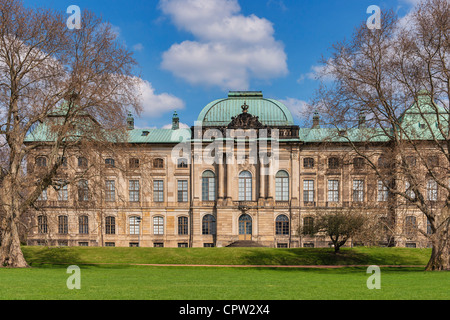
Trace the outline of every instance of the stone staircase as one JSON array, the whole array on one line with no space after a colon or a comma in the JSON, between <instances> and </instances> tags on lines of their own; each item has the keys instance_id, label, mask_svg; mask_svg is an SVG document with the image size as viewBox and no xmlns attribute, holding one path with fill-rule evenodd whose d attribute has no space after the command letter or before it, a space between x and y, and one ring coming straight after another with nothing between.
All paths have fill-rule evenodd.
<instances>
[{"instance_id":1,"label":"stone staircase","mask_svg":"<svg viewBox=\"0 0 450 320\"><path fill-rule=\"evenodd\" d=\"M261 247L265 247L257 242L251 241L236 241L227 246L228 247Z\"/></svg>"}]
</instances>

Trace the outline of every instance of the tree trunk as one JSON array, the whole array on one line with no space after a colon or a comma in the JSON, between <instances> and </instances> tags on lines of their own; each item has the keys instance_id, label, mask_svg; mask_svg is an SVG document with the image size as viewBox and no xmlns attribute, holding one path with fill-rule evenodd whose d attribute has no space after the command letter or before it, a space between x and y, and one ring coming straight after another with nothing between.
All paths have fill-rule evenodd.
<instances>
[{"instance_id":1,"label":"tree trunk","mask_svg":"<svg viewBox=\"0 0 450 320\"><path fill-rule=\"evenodd\" d=\"M9 224L5 230L3 230L3 236L0 251L0 267L19 268L25 268L29 267L23 255L20 244L20 240L18 231L17 226L13 219L11 219Z\"/></svg>"},{"instance_id":2,"label":"tree trunk","mask_svg":"<svg viewBox=\"0 0 450 320\"><path fill-rule=\"evenodd\" d=\"M431 257L426 267L426 271L445 271L443 270L450 271L450 247L449 249L450 244L447 237L443 238L445 239L440 239L432 242L432 252Z\"/></svg>"}]
</instances>

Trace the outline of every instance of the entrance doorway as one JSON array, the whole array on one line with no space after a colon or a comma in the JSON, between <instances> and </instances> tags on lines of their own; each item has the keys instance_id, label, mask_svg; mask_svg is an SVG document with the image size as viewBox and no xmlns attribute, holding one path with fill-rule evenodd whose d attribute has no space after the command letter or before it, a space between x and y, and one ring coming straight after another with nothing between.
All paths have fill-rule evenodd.
<instances>
[{"instance_id":1,"label":"entrance doorway","mask_svg":"<svg viewBox=\"0 0 450 320\"><path fill-rule=\"evenodd\" d=\"M251 241L252 239L252 219L249 215L245 214L239 218L239 240L242 241Z\"/></svg>"}]
</instances>

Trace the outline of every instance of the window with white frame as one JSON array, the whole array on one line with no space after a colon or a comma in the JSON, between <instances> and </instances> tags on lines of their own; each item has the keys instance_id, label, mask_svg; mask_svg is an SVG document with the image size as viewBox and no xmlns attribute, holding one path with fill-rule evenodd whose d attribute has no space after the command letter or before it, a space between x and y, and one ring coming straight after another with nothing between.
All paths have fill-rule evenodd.
<instances>
[{"instance_id":1,"label":"window with white frame","mask_svg":"<svg viewBox=\"0 0 450 320\"><path fill-rule=\"evenodd\" d=\"M388 187L386 186L386 182L380 181L378 181L378 189L377 198L378 202L384 202L388 201L389 191L388 192Z\"/></svg>"},{"instance_id":2,"label":"window with white frame","mask_svg":"<svg viewBox=\"0 0 450 320\"><path fill-rule=\"evenodd\" d=\"M415 199L415 193L412 189L410 182L406 181L405 184L405 192L407 196L413 199Z\"/></svg>"},{"instance_id":3,"label":"window with white frame","mask_svg":"<svg viewBox=\"0 0 450 320\"><path fill-rule=\"evenodd\" d=\"M328 202L339 202L339 180L328 180Z\"/></svg>"},{"instance_id":4,"label":"window with white frame","mask_svg":"<svg viewBox=\"0 0 450 320\"><path fill-rule=\"evenodd\" d=\"M202 201L215 201L216 196L215 185L215 176L214 172L208 170L203 173L202 178Z\"/></svg>"},{"instance_id":5,"label":"window with white frame","mask_svg":"<svg viewBox=\"0 0 450 320\"><path fill-rule=\"evenodd\" d=\"M430 201L437 201L438 199L438 185L436 181L434 180L428 180L427 183L427 200Z\"/></svg>"},{"instance_id":6,"label":"window with white frame","mask_svg":"<svg viewBox=\"0 0 450 320\"><path fill-rule=\"evenodd\" d=\"M140 233L140 226L141 218L137 216L131 216L129 219L129 225L130 235L139 235Z\"/></svg>"},{"instance_id":7,"label":"window with white frame","mask_svg":"<svg viewBox=\"0 0 450 320\"><path fill-rule=\"evenodd\" d=\"M153 218L153 231L154 235L163 235L164 233L164 218L159 216L157 216Z\"/></svg>"},{"instance_id":8,"label":"window with white frame","mask_svg":"<svg viewBox=\"0 0 450 320\"><path fill-rule=\"evenodd\" d=\"M164 202L164 181L162 180L154 180L153 183L153 196L154 202Z\"/></svg>"},{"instance_id":9,"label":"window with white frame","mask_svg":"<svg viewBox=\"0 0 450 320\"><path fill-rule=\"evenodd\" d=\"M106 180L105 185L105 198L106 202L114 202L115 200L115 181L113 180Z\"/></svg>"},{"instance_id":10,"label":"window with white frame","mask_svg":"<svg viewBox=\"0 0 450 320\"><path fill-rule=\"evenodd\" d=\"M68 186L66 181L62 180L60 180L58 186L58 191L57 193L58 201L68 201Z\"/></svg>"},{"instance_id":11,"label":"window with white frame","mask_svg":"<svg viewBox=\"0 0 450 320\"><path fill-rule=\"evenodd\" d=\"M276 176L276 201L289 201L289 174L285 171L279 171Z\"/></svg>"},{"instance_id":12,"label":"window with white frame","mask_svg":"<svg viewBox=\"0 0 450 320\"><path fill-rule=\"evenodd\" d=\"M188 180L178 180L178 202L188 202Z\"/></svg>"},{"instance_id":13,"label":"window with white frame","mask_svg":"<svg viewBox=\"0 0 450 320\"><path fill-rule=\"evenodd\" d=\"M239 201L252 201L252 177L251 173L247 171L244 171L240 173L239 178Z\"/></svg>"},{"instance_id":14,"label":"window with white frame","mask_svg":"<svg viewBox=\"0 0 450 320\"><path fill-rule=\"evenodd\" d=\"M353 180L352 197L353 201L356 202L364 202L364 180Z\"/></svg>"},{"instance_id":15,"label":"window with white frame","mask_svg":"<svg viewBox=\"0 0 450 320\"><path fill-rule=\"evenodd\" d=\"M132 202L139 202L140 200L140 184L139 180L130 180L129 183L129 201Z\"/></svg>"},{"instance_id":16,"label":"window with white frame","mask_svg":"<svg viewBox=\"0 0 450 320\"><path fill-rule=\"evenodd\" d=\"M303 198L304 202L314 202L315 191L314 187L315 181L313 180L304 180L303 183Z\"/></svg>"}]
</instances>

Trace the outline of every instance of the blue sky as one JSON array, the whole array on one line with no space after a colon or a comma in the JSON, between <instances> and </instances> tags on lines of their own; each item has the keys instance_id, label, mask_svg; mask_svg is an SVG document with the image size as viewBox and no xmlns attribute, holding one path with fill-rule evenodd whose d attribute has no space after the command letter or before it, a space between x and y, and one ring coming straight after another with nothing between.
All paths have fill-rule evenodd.
<instances>
[{"instance_id":1,"label":"blue sky","mask_svg":"<svg viewBox=\"0 0 450 320\"><path fill-rule=\"evenodd\" d=\"M177 110L182 123L193 125L202 109L213 100L227 97L228 90L250 90L263 91L264 96L282 101L291 109L297 122L301 122L298 112L313 96L318 83L313 74L320 68L319 61L322 55L326 57L333 43L351 37L354 28L368 19L367 8L371 5L377 5L383 10L394 9L400 17L406 15L417 0L212 0L38 0L24 0L26 6L50 7L63 12L71 5L77 5L82 9L91 10L113 25L119 37L133 53L140 66L139 74L143 80L142 91L144 102L144 111L140 119L135 119L138 127L160 128L170 123L173 111Z\"/></svg>"}]
</instances>

